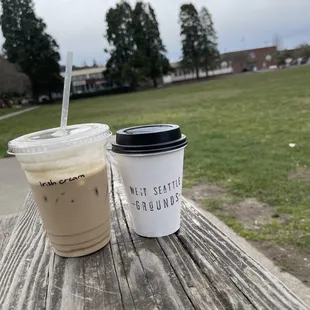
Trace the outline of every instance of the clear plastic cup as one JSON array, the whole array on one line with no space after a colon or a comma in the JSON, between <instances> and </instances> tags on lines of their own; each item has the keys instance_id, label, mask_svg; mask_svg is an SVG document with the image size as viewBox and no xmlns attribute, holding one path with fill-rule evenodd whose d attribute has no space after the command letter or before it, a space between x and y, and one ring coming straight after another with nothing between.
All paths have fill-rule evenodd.
<instances>
[{"instance_id":1,"label":"clear plastic cup","mask_svg":"<svg viewBox=\"0 0 310 310\"><path fill-rule=\"evenodd\" d=\"M24 135L9 142L8 153L16 156L22 167L28 180L46 231L53 248L58 255L66 257L74 257L86 255L96 251L105 246L110 241L110 213L106 155L106 147L107 139L111 134L108 126L103 124L82 124L67 126L67 135L63 136L56 135L59 128L49 129Z\"/></svg>"},{"instance_id":2,"label":"clear plastic cup","mask_svg":"<svg viewBox=\"0 0 310 310\"><path fill-rule=\"evenodd\" d=\"M187 144L187 138L182 134L178 125L148 125L119 130L116 135L116 141L112 146L112 150L116 155L117 160L124 183L126 193L128 200L133 227L136 233L145 237L161 237L169 235L177 231L180 227L180 218L182 194L183 163L184 155L184 149Z\"/></svg>"}]
</instances>

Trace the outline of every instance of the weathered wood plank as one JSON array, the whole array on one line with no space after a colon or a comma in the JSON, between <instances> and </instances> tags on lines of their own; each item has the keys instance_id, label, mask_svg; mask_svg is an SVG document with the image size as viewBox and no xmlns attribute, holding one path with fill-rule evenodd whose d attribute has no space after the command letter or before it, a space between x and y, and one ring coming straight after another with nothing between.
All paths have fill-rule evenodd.
<instances>
[{"instance_id":1,"label":"weathered wood plank","mask_svg":"<svg viewBox=\"0 0 310 310\"><path fill-rule=\"evenodd\" d=\"M193 283L189 280L183 281L183 288L188 297L192 302L192 306L198 309L210 309L214 306L220 310L222 306L226 309L307 309L307 307L277 279L255 261L249 257L226 236L185 200L183 205L181 229L176 235L157 239L169 261L175 275L182 285L182 278L186 267L193 270L198 269L198 275L199 281ZM127 222L130 223L130 217L123 187L120 181L116 185L115 191L124 205L121 209ZM128 224L127 229L134 238L133 243L142 244L142 248L149 249L150 245L146 245L144 240L148 239L137 237ZM114 178L120 178L116 167L114 173ZM234 253L234 257L227 255L227 253ZM182 264L184 258L189 260ZM183 272L179 271L181 266L183 267ZM241 272L239 266L243 266ZM200 286L203 282L205 287ZM192 233L197 238L193 238ZM196 293L191 295L191 291Z\"/></svg>"},{"instance_id":2,"label":"weathered wood plank","mask_svg":"<svg viewBox=\"0 0 310 310\"><path fill-rule=\"evenodd\" d=\"M147 274L136 247L139 244L133 241L141 242L140 237L130 235L122 207L119 193L116 194L114 177L111 177L112 235L111 242L109 246L94 254L86 257L73 259L67 259L55 256L49 271L49 285L47 297L47 309L119 309L123 308L128 309L160 309L164 308L175 309L191 309L190 301L184 302L187 298L182 289L181 285L176 281L175 285L179 288L179 295L174 296L174 287L170 284L170 280L165 273L158 277L158 281L151 281L147 278ZM157 242L155 239L150 242L156 246ZM167 295L167 289L171 290L171 296ZM153 260L148 263L154 268ZM152 270L153 274L157 274L158 270ZM165 265L169 267L168 260ZM111 279L107 278L110 273Z\"/></svg>"},{"instance_id":3,"label":"weathered wood plank","mask_svg":"<svg viewBox=\"0 0 310 310\"><path fill-rule=\"evenodd\" d=\"M31 195L28 195L28 205L23 213L18 219L0 262L0 309L44 309L46 297L47 289L48 265L51 251L47 241L46 236L38 215Z\"/></svg>"},{"instance_id":4,"label":"weathered wood plank","mask_svg":"<svg viewBox=\"0 0 310 310\"><path fill-rule=\"evenodd\" d=\"M2 256L6 246L12 233L16 223L19 217L19 214L11 214L13 215L8 215L1 217L0 218L0 260Z\"/></svg>"},{"instance_id":5,"label":"weathered wood plank","mask_svg":"<svg viewBox=\"0 0 310 310\"><path fill-rule=\"evenodd\" d=\"M223 278L218 278L221 271L220 265L217 269L210 265L209 273L212 272L219 282L222 281L224 282L217 285L221 289L214 288L208 277L199 276L203 284L193 281L185 284L181 279L187 276L189 278L191 277L190 273L185 276L185 274L180 271L180 266L183 266L183 272L188 268L190 270L195 270L196 266L195 263L188 253L186 256L181 256L180 252L176 252L174 248L169 250L167 245L165 248L165 239L167 244L176 246L179 248L184 248L180 241L173 236L163 238L158 238L158 241L161 248L158 252L162 253L163 250L165 256L169 258L169 263L173 269L171 274L178 279L184 291L183 295L189 299L191 303L187 305L187 309L193 308L200 309L254 309L249 302L240 292L236 287L231 287L224 284L228 281L226 273ZM128 207L124 191L117 168L114 168L113 172L115 192L117 194L124 205L121 209L127 222L130 223L130 215L128 211ZM142 244L140 248L142 254L144 249L149 250L151 244L155 242L156 239L141 238L134 233L129 223L127 229L134 238L133 242ZM149 259L143 259L141 264L148 264ZM183 261L183 265L178 265L183 259L186 259L186 267ZM166 272L156 274L160 277L166 274ZM152 260L150 266L158 265ZM201 270L199 270L197 274L201 274ZM113 158L110 159L113 165ZM230 302L225 301L230 298ZM149 244L145 244L148 240ZM184 250L182 254L186 254ZM170 282L166 280L165 283Z\"/></svg>"},{"instance_id":6,"label":"weathered wood plank","mask_svg":"<svg viewBox=\"0 0 310 310\"><path fill-rule=\"evenodd\" d=\"M183 247L177 237L175 235L158 239L158 241L169 260L173 268L175 273L182 284L183 287L190 299L195 309L228 309L225 306L225 302L220 299L209 280L201 271L197 265L193 263L192 259L189 254Z\"/></svg>"},{"instance_id":7,"label":"weathered wood plank","mask_svg":"<svg viewBox=\"0 0 310 310\"><path fill-rule=\"evenodd\" d=\"M31 195L25 210L17 220L3 252L0 263L0 309L86 309L247 309L297 309L304 310L308 308L278 280L256 262L250 258L219 230L187 202L183 202L182 225L178 233L168 237L155 239L141 238L133 232L122 182L113 157L111 157L110 184L112 227L110 244L103 249L91 255L80 258L62 258L54 254L51 249ZM14 219L5 223L6 227L13 227Z\"/></svg>"},{"instance_id":8,"label":"weathered wood plank","mask_svg":"<svg viewBox=\"0 0 310 310\"><path fill-rule=\"evenodd\" d=\"M182 212L182 228L177 236L183 244L184 248L191 254L201 268L202 272L205 273L204 267L206 262L201 261L201 257L208 258L209 263L212 262L212 266L219 265L228 277L227 286L231 287L235 286L253 306L256 309L308 309L285 285L254 260L245 253L215 226L184 199L184 206ZM215 286L220 282L215 278ZM193 229L186 229L191 226Z\"/></svg>"},{"instance_id":9,"label":"weathered wood plank","mask_svg":"<svg viewBox=\"0 0 310 310\"><path fill-rule=\"evenodd\" d=\"M124 191L119 173L113 164L113 160L111 157L113 176L112 180L113 196L113 204L117 220L119 233L116 236L116 242L123 251L125 275L130 287L132 296L136 309L193 309L193 306L172 268L169 261L159 245L156 239L141 238L132 231L128 214L128 208L123 204L127 204Z\"/></svg>"},{"instance_id":10,"label":"weathered wood plank","mask_svg":"<svg viewBox=\"0 0 310 310\"><path fill-rule=\"evenodd\" d=\"M111 247L110 245L92 255L79 258L63 258L56 255L50 265L48 294L47 295L46 309L122 309L122 300L118 285L112 258L111 253Z\"/></svg>"},{"instance_id":11,"label":"weathered wood plank","mask_svg":"<svg viewBox=\"0 0 310 310\"><path fill-rule=\"evenodd\" d=\"M112 223L112 239L109 245L94 254L79 258L63 258L55 255L49 273L49 284L46 308L49 309L113 309L134 309L134 305L130 293L130 288L128 283L123 276L124 272L122 263L123 259L119 249L113 241L119 230L117 226L117 221L112 207L111 213ZM110 195L112 198L112 192L110 189Z\"/></svg>"}]
</instances>

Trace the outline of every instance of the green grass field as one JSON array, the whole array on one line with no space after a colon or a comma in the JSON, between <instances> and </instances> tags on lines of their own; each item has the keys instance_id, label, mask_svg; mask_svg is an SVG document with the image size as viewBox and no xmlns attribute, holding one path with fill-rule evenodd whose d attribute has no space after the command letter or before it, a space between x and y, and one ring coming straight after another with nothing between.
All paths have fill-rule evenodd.
<instances>
[{"instance_id":1,"label":"green grass field","mask_svg":"<svg viewBox=\"0 0 310 310\"><path fill-rule=\"evenodd\" d=\"M213 183L224 185L235 198L255 197L260 201L268 204L279 214L289 214L289 221L284 225L274 222L264 226L255 232L246 230L234 220L225 218L227 222L243 235L256 240L269 240L277 243L294 244L310 250L310 91L310 66L267 73L248 74L218 80L137 93L71 102L69 123L98 122L108 123L113 131L123 127L149 123L178 123L188 137L189 143L186 151L184 184L187 188L194 184ZM7 142L14 137L37 130L58 126L60 115L60 105L52 105L15 117L0 122L0 156L6 156ZM289 178L296 172L309 177ZM289 143L296 143L294 148L289 147Z\"/></svg>"}]
</instances>

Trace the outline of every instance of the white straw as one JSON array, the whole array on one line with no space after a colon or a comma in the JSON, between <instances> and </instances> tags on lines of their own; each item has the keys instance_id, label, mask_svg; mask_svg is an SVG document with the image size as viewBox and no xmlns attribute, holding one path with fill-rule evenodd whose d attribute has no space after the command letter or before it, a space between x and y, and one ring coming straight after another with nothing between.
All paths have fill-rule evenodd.
<instances>
[{"instance_id":1,"label":"white straw","mask_svg":"<svg viewBox=\"0 0 310 310\"><path fill-rule=\"evenodd\" d=\"M67 55L66 68L64 84L63 98L62 105L61 121L60 126L60 131L65 135L68 118L69 103L70 97L70 92L71 82L72 72L73 56L73 52L68 52Z\"/></svg>"}]
</instances>

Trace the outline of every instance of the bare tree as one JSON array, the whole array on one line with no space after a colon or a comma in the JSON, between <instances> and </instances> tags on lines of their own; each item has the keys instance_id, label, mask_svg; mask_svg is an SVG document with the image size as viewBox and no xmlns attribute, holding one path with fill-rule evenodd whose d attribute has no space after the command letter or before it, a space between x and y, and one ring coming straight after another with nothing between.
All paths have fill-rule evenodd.
<instances>
[{"instance_id":1,"label":"bare tree","mask_svg":"<svg viewBox=\"0 0 310 310\"><path fill-rule=\"evenodd\" d=\"M300 45L299 45L296 50L295 53L294 53L296 57L305 58L310 58L310 45L309 45L305 43Z\"/></svg>"},{"instance_id":2,"label":"bare tree","mask_svg":"<svg viewBox=\"0 0 310 310\"><path fill-rule=\"evenodd\" d=\"M31 86L29 78L23 73L19 71L17 66L7 61L4 57L0 56L0 99L6 101L10 97L19 95L19 96L24 94L30 90Z\"/></svg>"}]
</instances>

